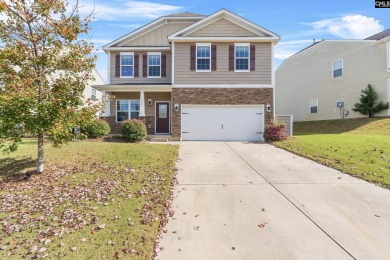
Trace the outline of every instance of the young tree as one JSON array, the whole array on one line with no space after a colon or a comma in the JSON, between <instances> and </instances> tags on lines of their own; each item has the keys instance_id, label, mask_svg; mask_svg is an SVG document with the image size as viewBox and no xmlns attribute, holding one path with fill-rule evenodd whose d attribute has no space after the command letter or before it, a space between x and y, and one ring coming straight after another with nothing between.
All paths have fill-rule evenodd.
<instances>
[{"instance_id":1,"label":"young tree","mask_svg":"<svg viewBox=\"0 0 390 260\"><path fill-rule=\"evenodd\" d=\"M352 109L353 111L358 112L364 115L368 115L370 118L375 114L383 110L388 109L389 109L389 105L388 103L386 104L381 101L377 102L378 98L378 94L370 84L368 84L367 88L361 91L362 93L360 99L360 103L356 103Z\"/></svg>"},{"instance_id":2,"label":"young tree","mask_svg":"<svg viewBox=\"0 0 390 260\"><path fill-rule=\"evenodd\" d=\"M49 136L55 146L64 143L73 139L72 129L82 121L91 120L99 108L95 106L83 106L82 93L89 80L93 79L92 72L96 58L92 53L94 46L78 36L88 34L91 16L81 18L78 12L78 5L71 7L68 2L61 0L0 0L0 27L0 39L2 43L0 50L0 80L1 84L0 97L0 148L5 151L15 151L24 133L28 133L37 136L38 142L38 152L37 173L43 173L44 137Z\"/></svg>"}]
</instances>

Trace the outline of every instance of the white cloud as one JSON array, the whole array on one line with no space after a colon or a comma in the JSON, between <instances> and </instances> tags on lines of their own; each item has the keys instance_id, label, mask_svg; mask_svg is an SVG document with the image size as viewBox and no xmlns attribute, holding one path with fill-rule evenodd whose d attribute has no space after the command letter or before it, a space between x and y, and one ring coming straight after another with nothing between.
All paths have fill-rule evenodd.
<instances>
[{"instance_id":1,"label":"white cloud","mask_svg":"<svg viewBox=\"0 0 390 260\"><path fill-rule=\"evenodd\" d=\"M145 25L143 24L123 24L119 25L121 28L136 29L140 28L141 27Z\"/></svg>"},{"instance_id":2,"label":"white cloud","mask_svg":"<svg viewBox=\"0 0 390 260\"><path fill-rule=\"evenodd\" d=\"M313 40L295 40L291 41L283 41L278 43L275 47L275 57L276 59L280 59L282 60L287 58L306 47L313 43Z\"/></svg>"},{"instance_id":3,"label":"white cloud","mask_svg":"<svg viewBox=\"0 0 390 260\"><path fill-rule=\"evenodd\" d=\"M380 24L380 22L374 18L358 14L348 15L338 18L326 19L307 24L312 27L315 31L325 33L329 33L344 39L362 39L377 33L384 30L384 26Z\"/></svg>"},{"instance_id":4,"label":"white cloud","mask_svg":"<svg viewBox=\"0 0 390 260\"><path fill-rule=\"evenodd\" d=\"M177 6L158 3L143 1L119 1L114 3L110 2L107 5L107 2L89 2L81 3L79 9L80 14L87 15L94 11L94 20L104 20L109 21L128 20L136 18L137 19L141 18L146 19L154 19L160 17L164 15L171 14L177 12L183 8L181 6Z\"/></svg>"},{"instance_id":5,"label":"white cloud","mask_svg":"<svg viewBox=\"0 0 390 260\"><path fill-rule=\"evenodd\" d=\"M92 42L97 45L103 44L104 45L112 41L111 39L103 39L95 38L97 39L92 38L91 41Z\"/></svg>"}]
</instances>

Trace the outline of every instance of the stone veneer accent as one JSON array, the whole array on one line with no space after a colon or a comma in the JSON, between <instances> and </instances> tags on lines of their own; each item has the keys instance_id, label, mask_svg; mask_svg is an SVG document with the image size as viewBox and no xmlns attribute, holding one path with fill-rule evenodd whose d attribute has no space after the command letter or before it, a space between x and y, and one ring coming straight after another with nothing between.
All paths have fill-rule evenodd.
<instances>
[{"instance_id":1,"label":"stone veneer accent","mask_svg":"<svg viewBox=\"0 0 390 260\"><path fill-rule=\"evenodd\" d=\"M269 104L273 105L273 88L172 88L172 104L177 104L181 105L186 104L213 105L232 105ZM172 111L172 137L177 140L181 135L181 111L178 112ZM265 112L265 123L266 123L273 119L273 112Z\"/></svg>"},{"instance_id":2,"label":"stone veneer accent","mask_svg":"<svg viewBox=\"0 0 390 260\"><path fill-rule=\"evenodd\" d=\"M111 130L110 134L121 134L121 123L117 123L116 120L115 116L111 116L107 117L101 117L101 119L106 121L110 126ZM154 133L154 116L148 116L144 117L139 117L138 119L144 122L147 128L147 133L149 135L153 135ZM151 126L151 128L148 128L148 124L152 125Z\"/></svg>"}]
</instances>

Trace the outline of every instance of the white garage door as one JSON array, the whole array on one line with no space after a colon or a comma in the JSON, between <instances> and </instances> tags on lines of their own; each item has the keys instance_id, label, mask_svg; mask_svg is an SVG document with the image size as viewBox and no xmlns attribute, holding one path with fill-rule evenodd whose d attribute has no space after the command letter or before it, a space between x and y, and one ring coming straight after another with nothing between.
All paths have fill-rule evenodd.
<instances>
[{"instance_id":1,"label":"white garage door","mask_svg":"<svg viewBox=\"0 0 390 260\"><path fill-rule=\"evenodd\" d=\"M182 105L182 140L220 140L253 141L263 141L264 117L264 106L262 105L247 106L243 105L231 105L227 106L217 105Z\"/></svg>"}]
</instances>

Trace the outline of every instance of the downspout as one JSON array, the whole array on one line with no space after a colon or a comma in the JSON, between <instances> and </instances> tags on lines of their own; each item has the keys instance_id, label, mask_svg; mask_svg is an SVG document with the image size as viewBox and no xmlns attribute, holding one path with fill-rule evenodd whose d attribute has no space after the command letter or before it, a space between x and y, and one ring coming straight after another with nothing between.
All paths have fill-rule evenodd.
<instances>
[{"instance_id":1,"label":"downspout","mask_svg":"<svg viewBox=\"0 0 390 260\"><path fill-rule=\"evenodd\" d=\"M273 102L272 106L273 114L273 118L275 118L276 103L275 99L276 95L275 94L276 90L275 83L275 65L274 48L274 42L272 42L271 45L271 58L272 56L271 63L271 71L272 69L271 78L271 83L273 91Z\"/></svg>"}]
</instances>

